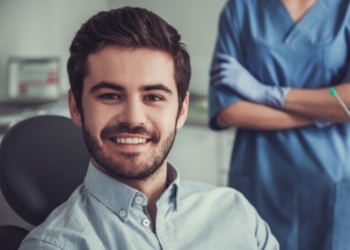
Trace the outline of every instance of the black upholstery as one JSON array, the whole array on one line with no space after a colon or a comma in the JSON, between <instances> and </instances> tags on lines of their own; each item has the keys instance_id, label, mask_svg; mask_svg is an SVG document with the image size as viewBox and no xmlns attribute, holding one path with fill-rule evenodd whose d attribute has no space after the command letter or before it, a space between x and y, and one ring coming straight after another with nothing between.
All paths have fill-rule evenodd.
<instances>
[{"instance_id":1,"label":"black upholstery","mask_svg":"<svg viewBox=\"0 0 350 250\"><path fill-rule=\"evenodd\" d=\"M86 172L90 156L86 148L81 130L67 117L51 115L43 115L34 117L21 121L9 129L3 138L0 147L0 187L6 200L13 210L24 220L33 225L37 225L41 223L53 209L66 200L75 188L82 183Z\"/></svg>"},{"instance_id":2,"label":"black upholstery","mask_svg":"<svg viewBox=\"0 0 350 250\"><path fill-rule=\"evenodd\" d=\"M23 238L27 235L28 231L28 230L21 228L17 226L9 225L2 225L4 226L0 226L0 249L9 250L17 250Z\"/></svg>"}]
</instances>

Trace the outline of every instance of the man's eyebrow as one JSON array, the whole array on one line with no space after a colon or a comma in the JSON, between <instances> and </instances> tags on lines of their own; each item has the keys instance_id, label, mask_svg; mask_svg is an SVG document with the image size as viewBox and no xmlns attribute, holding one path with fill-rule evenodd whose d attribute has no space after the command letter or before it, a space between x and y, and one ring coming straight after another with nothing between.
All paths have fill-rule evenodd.
<instances>
[{"instance_id":1,"label":"man's eyebrow","mask_svg":"<svg viewBox=\"0 0 350 250\"><path fill-rule=\"evenodd\" d=\"M171 89L162 84L155 84L153 85L148 85L141 87L143 91L161 90L171 94L173 93Z\"/></svg>"},{"instance_id":2,"label":"man's eyebrow","mask_svg":"<svg viewBox=\"0 0 350 250\"><path fill-rule=\"evenodd\" d=\"M110 89L118 91L124 91L125 89L121 86L117 84L109 82L103 81L95 85L90 89L91 94L92 93L104 88Z\"/></svg>"}]
</instances>

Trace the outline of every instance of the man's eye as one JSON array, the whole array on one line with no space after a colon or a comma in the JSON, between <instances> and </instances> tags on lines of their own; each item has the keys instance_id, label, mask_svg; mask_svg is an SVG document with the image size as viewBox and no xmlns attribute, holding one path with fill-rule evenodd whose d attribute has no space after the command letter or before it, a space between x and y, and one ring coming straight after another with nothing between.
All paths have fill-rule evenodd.
<instances>
[{"instance_id":1,"label":"man's eye","mask_svg":"<svg viewBox=\"0 0 350 250\"><path fill-rule=\"evenodd\" d=\"M120 99L120 96L116 94L109 93L107 94L103 94L98 97L102 99L115 100Z\"/></svg>"},{"instance_id":2,"label":"man's eye","mask_svg":"<svg viewBox=\"0 0 350 250\"><path fill-rule=\"evenodd\" d=\"M155 95L147 95L145 99L149 101L159 101L163 100L163 98L159 96Z\"/></svg>"}]
</instances>

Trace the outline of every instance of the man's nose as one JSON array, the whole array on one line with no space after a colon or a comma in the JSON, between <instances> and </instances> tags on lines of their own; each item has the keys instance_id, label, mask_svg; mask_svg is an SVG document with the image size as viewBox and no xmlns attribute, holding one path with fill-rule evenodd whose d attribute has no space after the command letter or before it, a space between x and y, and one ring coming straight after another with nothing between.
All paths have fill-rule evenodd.
<instances>
[{"instance_id":1,"label":"man's nose","mask_svg":"<svg viewBox=\"0 0 350 250\"><path fill-rule=\"evenodd\" d=\"M132 126L135 126L145 124L147 120L146 118L145 109L146 108L143 103L140 100L130 99L126 101L125 101L123 106L121 112L118 117L118 122L122 123L126 123Z\"/></svg>"}]
</instances>

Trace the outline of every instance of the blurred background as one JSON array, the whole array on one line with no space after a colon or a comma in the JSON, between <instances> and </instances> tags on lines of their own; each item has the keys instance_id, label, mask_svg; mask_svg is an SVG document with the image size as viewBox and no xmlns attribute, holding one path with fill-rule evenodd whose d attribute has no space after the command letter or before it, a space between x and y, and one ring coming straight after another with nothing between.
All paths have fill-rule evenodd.
<instances>
[{"instance_id":1,"label":"blurred background","mask_svg":"<svg viewBox=\"0 0 350 250\"><path fill-rule=\"evenodd\" d=\"M182 41L186 44L191 57L192 69L193 73L190 85L191 102L189 116L185 126L179 132L168 160L179 169L182 178L194 180L222 186L226 185L226 179L235 131L229 130L218 133L209 130L207 126L207 93L209 81L209 69L216 38L219 13L227 0L74 0L0 0L0 141L6 130L20 120L36 115L55 114L69 116L67 105L66 94L69 88L68 78L66 72L69 45L75 33L88 18L99 11L126 6L135 6L144 7L158 14L176 28L182 36ZM33 77L38 81L40 74L48 72L48 68L53 64L54 65L50 87L46 86L38 88L33 87L33 79L24 87L19 86L18 81L19 76L23 76L29 72L36 73ZM29 228L31 227L14 214L0 193L0 225L7 224L15 224Z\"/></svg>"}]
</instances>

